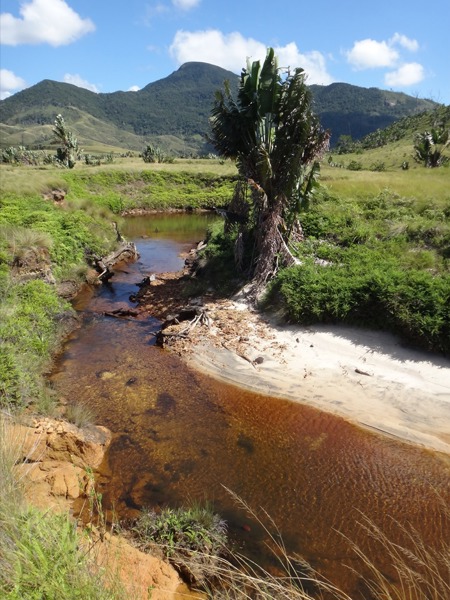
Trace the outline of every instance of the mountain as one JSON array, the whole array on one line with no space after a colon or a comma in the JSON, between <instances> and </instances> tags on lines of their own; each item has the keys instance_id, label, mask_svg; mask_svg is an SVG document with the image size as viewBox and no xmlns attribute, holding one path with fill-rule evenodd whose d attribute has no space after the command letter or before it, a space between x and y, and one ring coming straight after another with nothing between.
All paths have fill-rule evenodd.
<instances>
[{"instance_id":1,"label":"mountain","mask_svg":"<svg viewBox=\"0 0 450 600\"><path fill-rule=\"evenodd\" d=\"M88 150L127 149L140 151L147 142L156 143L166 150L178 154L210 152L204 137L208 130L208 119L216 90L222 88L225 80L229 81L232 88L237 85L239 78L236 74L216 66L199 62L188 62L167 77L149 84L138 92L120 92L98 94L70 84L45 80L0 102L0 145L48 146L51 142L53 121L59 112L63 115L70 128L78 136L81 146ZM331 130L334 144L342 134L358 139L375 130L386 126L403 117L434 108L438 105L432 101L414 98L405 94L380 90L375 88L368 89L341 83L325 86L311 86L316 111L323 125Z\"/></svg>"},{"instance_id":2,"label":"mountain","mask_svg":"<svg viewBox=\"0 0 450 600\"><path fill-rule=\"evenodd\" d=\"M419 99L403 93L381 90L377 88L365 88L343 83L334 83L327 86L317 86L313 84L310 88L314 97L315 111L320 117L323 126L332 131L332 140L335 145L341 135L349 135L354 139L359 139L378 129L383 129L399 119L436 108L438 104L430 100Z\"/></svg>"}]
</instances>

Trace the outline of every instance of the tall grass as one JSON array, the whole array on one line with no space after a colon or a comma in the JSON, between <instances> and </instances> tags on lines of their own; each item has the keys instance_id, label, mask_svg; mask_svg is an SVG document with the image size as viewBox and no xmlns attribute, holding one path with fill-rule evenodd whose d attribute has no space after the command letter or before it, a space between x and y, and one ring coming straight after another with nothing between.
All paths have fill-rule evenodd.
<instances>
[{"instance_id":1,"label":"tall grass","mask_svg":"<svg viewBox=\"0 0 450 600\"><path fill-rule=\"evenodd\" d=\"M360 524L368 537L373 539L382 549L391 566L389 574L379 569L366 554L362 552L358 546L348 540L354 551L369 573L365 578L365 583L371 598L378 600L448 600L450 596L450 543L443 532L444 539L433 547L427 546L417 531L398 525L399 531L406 540L406 544L401 544L388 537L383 531L367 518L363 516ZM443 504L443 511L449 518L449 508Z\"/></svg>"},{"instance_id":2,"label":"tall grass","mask_svg":"<svg viewBox=\"0 0 450 600\"><path fill-rule=\"evenodd\" d=\"M322 174L321 181L330 192L340 197L340 200L344 203L351 199L358 198L366 198L378 195L384 190L390 190L399 196L429 203L436 203L442 208L450 202L450 191L449 187L450 173L450 168L428 169L421 167L404 171L400 170L381 172L373 172L368 170L354 171L329 167L324 163L321 170ZM345 160L352 160L345 155Z\"/></svg>"},{"instance_id":3,"label":"tall grass","mask_svg":"<svg viewBox=\"0 0 450 600\"><path fill-rule=\"evenodd\" d=\"M374 540L374 545L379 547L390 565L388 574L376 564L372 557L362 552L356 544L343 537L343 544L351 546L360 565L360 570L354 572L360 591L355 595L344 592L313 569L300 557L289 554L273 520L264 510L259 514L237 495L228 490L235 501L266 533L267 545L274 558L275 567L269 571L238 552L230 552L228 548L216 555L214 561L208 560L206 555L199 550L184 556L189 571L204 572L199 587L209 600L396 600L447 600L450 596L450 541L443 536L441 543L432 548L426 545L415 530L399 526L399 533L405 540L405 546L390 538L369 519L362 516L360 524L367 536ZM442 509L448 519L448 507L443 505ZM342 569L355 570L343 564Z\"/></svg>"}]
</instances>

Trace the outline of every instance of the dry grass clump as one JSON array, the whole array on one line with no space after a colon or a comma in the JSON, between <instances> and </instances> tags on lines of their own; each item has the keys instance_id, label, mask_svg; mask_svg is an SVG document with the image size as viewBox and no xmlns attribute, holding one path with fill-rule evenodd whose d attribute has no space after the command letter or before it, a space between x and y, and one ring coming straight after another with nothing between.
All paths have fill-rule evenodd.
<instances>
[{"instance_id":1,"label":"dry grass clump","mask_svg":"<svg viewBox=\"0 0 450 600\"><path fill-rule=\"evenodd\" d=\"M268 546L277 564L277 573L273 574L241 554L232 553L226 557L221 556L205 575L202 588L208 599L221 600L356 600L322 577L300 558L289 554L275 525L269 515L263 511L262 519L242 499L230 492L235 501L264 529L269 539ZM450 543L444 539L440 547L428 547L416 531L399 525L399 533L405 537L405 545L401 545L389 537L369 519L363 517L361 524L367 535L375 540L381 547L391 566L388 575L371 558L350 541L343 538L344 543L349 542L361 564L361 571L354 571L359 584L359 589L365 589L364 596L358 595L358 600L362 597L366 600L448 600L450 596ZM202 558L193 554L189 559L200 562ZM443 501L443 512L448 516L448 508Z\"/></svg>"},{"instance_id":2,"label":"dry grass clump","mask_svg":"<svg viewBox=\"0 0 450 600\"><path fill-rule=\"evenodd\" d=\"M388 575L381 571L359 547L350 542L356 554L367 569L370 575L365 577L365 582L372 598L378 600L448 600L450 596L450 542L444 539L438 547L431 547L427 545L416 530L407 528L397 523L399 532L403 535L406 541L405 545L400 544L391 539L368 518L363 517L361 525L365 531L367 536L382 545L383 550L390 563L392 572ZM449 517L449 508L442 502L442 509L445 516Z\"/></svg>"},{"instance_id":3,"label":"dry grass clump","mask_svg":"<svg viewBox=\"0 0 450 600\"><path fill-rule=\"evenodd\" d=\"M92 424L95 422L95 415L93 410L88 406L84 404L78 402L74 402L67 405L65 411L64 417L71 423L75 425L80 428L82 428Z\"/></svg>"}]
</instances>

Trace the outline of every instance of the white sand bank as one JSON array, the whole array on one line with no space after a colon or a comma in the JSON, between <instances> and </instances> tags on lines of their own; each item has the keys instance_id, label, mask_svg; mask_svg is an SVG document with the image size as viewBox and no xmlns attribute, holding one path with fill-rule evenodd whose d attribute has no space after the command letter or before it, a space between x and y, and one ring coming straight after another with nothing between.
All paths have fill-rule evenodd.
<instances>
[{"instance_id":1,"label":"white sand bank","mask_svg":"<svg viewBox=\"0 0 450 600\"><path fill-rule=\"evenodd\" d=\"M388 334L341 326L325 327L278 326L250 310L243 303L225 302L219 306L213 304L207 307L213 323L207 336L196 336L194 352L190 352L185 356L191 366L218 379L264 394L283 397L340 415L362 425L413 443L450 454L450 361L445 358L404 348L398 339Z\"/></svg>"}]
</instances>

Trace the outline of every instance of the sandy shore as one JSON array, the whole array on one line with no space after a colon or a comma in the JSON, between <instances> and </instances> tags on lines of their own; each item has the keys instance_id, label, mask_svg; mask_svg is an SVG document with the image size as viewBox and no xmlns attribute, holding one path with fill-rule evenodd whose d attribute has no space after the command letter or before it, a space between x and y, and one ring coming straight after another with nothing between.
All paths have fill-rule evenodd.
<instances>
[{"instance_id":1,"label":"sandy shore","mask_svg":"<svg viewBox=\"0 0 450 600\"><path fill-rule=\"evenodd\" d=\"M221 380L264 394L283 397L337 414L361 425L394 437L438 451L450 454L450 361L445 358L404 348L396 337L383 333L342 326L322 326L306 327L281 325L251 310L245 302L220 301L204 304L212 324L205 333L205 327L199 327L190 336L190 340L178 346L178 351L192 367Z\"/></svg>"}]
</instances>

